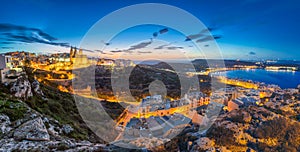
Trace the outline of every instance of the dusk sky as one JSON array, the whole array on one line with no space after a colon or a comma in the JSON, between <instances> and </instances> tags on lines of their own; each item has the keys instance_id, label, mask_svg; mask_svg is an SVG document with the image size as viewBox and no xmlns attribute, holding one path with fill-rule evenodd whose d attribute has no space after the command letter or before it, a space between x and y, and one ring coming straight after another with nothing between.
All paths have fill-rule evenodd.
<instances>
[{"instance_id":1,"label":"dusk sky","mask_svg":"<svg viewBox=\"0 0 300 152\"><path fill-rule=\"evenodd\" d=\"M79 47L80 42L85 34L95 23L106 15L116 10L130 5L142 3L161 3L175 6L184 10L195 16L208 27L213 29L210 34L218 36L217 42L219 46L224 58L233 59L295 59L300 60L299 42L300 28L300 1L293 0L287 1L234 0L186 1L179 0L175 1L116 0L112 1L105 0L101 1L70 1L66 0L62 1L54 0L2 0L0 12L0 53L4 52L22 50L39 53L52 52L63 52L68 51L70 45ZM126 49L135 44L151 41L152 34L156 31L165 28L154 26L141 26L146 29L142 32L141 27L132 28L125 31L111 41L112 46L108 46L106 55L111 54L109 57L113 58L114 54ZM169 45L166 51L179 50L184 53L194 52L189 47L193 44L183 43L185 36L174 38L181 33L171 29L162 35L152 49L161 45ZM202 57L194 54L190 53L193 58ZM202 45L209 48L209 44L203 43ZM144 54L152 48L147 49ZM125 18L122 22L126 22Z\"/></svg>"}]
</instances>

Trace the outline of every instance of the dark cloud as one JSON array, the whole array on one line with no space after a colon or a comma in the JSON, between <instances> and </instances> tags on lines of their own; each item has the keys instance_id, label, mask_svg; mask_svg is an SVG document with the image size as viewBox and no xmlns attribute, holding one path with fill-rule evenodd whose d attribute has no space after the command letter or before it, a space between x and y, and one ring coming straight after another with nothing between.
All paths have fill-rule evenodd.
<instances>
[{"instance_id":1,"label":"dark cloud","mask_svg":"<svg viewBox=\"0 0 300 152\"><path fill-rule=\"evenodd\" d=\"M121 50L113 50L109 52L115 53L124 52Z\"/></svg>"},{"instance_id":2,"label":"dark cloud","mask_svg":"<svg viewBox=\"0 0 300 152\"><path fill-rule=\"evenodd\" d=\"M161 45L153 49L159 50L162 49L175 50L179 49L183 49L185 47L177 46L170 46L171 44L172 43L168 44Z\"/></svg>"},{"instance_id":3,"label":"dark cloud","mask_svg":"<svg viewBox=\"0 0 300 152\"><path fill-rule=\"evenodd\" d=\"M171 47L165 47L169 50L173 50L182 49L185 47L177 46L169 46Z\"/></svg>"},{"instance_id":4,"label":"dark cloud","mask_svg":"<svg viewBox=\"0 0 300 152\"><path fill-rule=\"evenodd\" d=\"M210 33L208 32L211 32L217 29L218 28L211 27L207 27L209 28L206 28L202 30L198 33L197 34L193 34L186 36L186 37L185 41L189 41L195 39L206 36L208 34Z\"/></svg>"},{"instance_id":5,"label":"dark cloud","mask_svg":"<svg viewBox=\"0 0 300 152\"><path fill-rule=\"evenodd\" d=\"M126 52L131 52L129 51L140 49L145 48L152 43L152 39L148 42L142 42L138 44L132 46L131 45L129 49L123 51Z\"/></svg>"},{"instance_id":6,"label":"dark cloud","mask_svg":"<svg viewBox=\"0 0 300 152\"><path fill-rule=\"evenodd\" d=\"M213 40L216 40L222 38L222 36L220 35L216 35L212 36L207 36L203 38L198 39L196 42L199 43L205 42Z\"/></svg>"},{"instance_id":7,"label":"dark cloud","mask_svg":"<svg viewBox=\"0 0 300 152\"><path fill-rule=\"evenodd\" d=\"M150 41L146 42L142 42L135 45L130 46L128 49L120 49L109 51L113 53L118 53L122 52L127 53L132 53L133 50L138 50L144 48L145 48L152 43L152 38ZM108 54L100 50L95 50L96 52L100 52L102 54ZM145 53L142 51L137 51L140 53ZM147 51L146 53L148 53Z\"/></svg>"},{"instance_id":8,"label":"dark cloud","mask_svg":"<svg viewBox=\"0 0 300 152\"><path fill-rule=\"evenodd\" d=\"M12 42L0 42L0 44L15 44Z\"/></svg>"},{"instance_id":9,"label":"dark cloud","mask_svg":"<svg viewBox=\"0 0 300 152\"><path fill-rule=\"evenodd\" d=\"M33 28L22 26L10 24L8 24L2 23L4 24L0 24L0 32L9 32L14 31L18 32L27 31L35 32L42 37L50 41L52 41L57 40L57 39L53 37L39 29L35 28Z\"/></svg>"},{"instance_id":10,"label":"dark cloud","mask_svg":"<svg viewBox=\"0 0 300 152\"><path fill-rule=\"evenodd\" d=\"M165 28L158 31L160 32L158 33L162 34L167 33L169 31L168 28Z\"/></svg>"},{"instance_id":11,"label":"dark cloud","mask_svg":"<svg viewBox=\"0 0 300 152\"><path fill-rule=\"evenodd\" d=\"M252 51L248 53L250 54L248 55L256 55L256 53Z\"/></svg>"},{"instance_id":12,"label":"dark cloud","mask_svg":"<svg viewBox=\"0 0 300 152\"><path fill-rule=\"evenodd\" d=\"M207 44L205 45L203 46L205 47L209 47L209 45Z\"/></svg>"},{"instance_id":13,"label":"dark cloud","mask_svg":"<svg viewBox=\"0 0 300 152\"><path fill-rule=\"evenodd\" d=\"M223 37L220 35L214 35L213 38L215 39L219 39Z\"/></svg>"},{"instance_id":14,"label":"dark cloud","mask_svg":"<svg viewBox=\"0 0 300 152\"><path fill-rule=\"evenodd\" d=\"M101 40L101 43L105 44L107 46L112 44L110 42L106 42L103 40Z\"/></svg>"},{"instance_id":15,"label":"dark cloud","mask_svg":"<svg viewBox=\"0 0 300 152\"><path fill-rule=\"evenodd\" d=\"M154 32L153 35L154 39L155 38L158 36L158 32Z\"/></svg>"},{"instance_id":16,"label":"dark cloud","mask_svg":"<svg viewBox=\"0 0 300 152\"><path fill-rule=\"evenodd\" d=\"M171 44L163 44L165 45L161 45L153 49L158 49L156 50L162 49L170 45Z\"/></svg>"},{"instance_id":17,"label":"dark cloud","mask_svg":"<svg viewBox=\"0 0 300 152\"><path fill-rule=\"evenodd\" d=\"M170 30L168 28L164 28L162 29L157 32L153 32L153 35L152 33L153 38L159 37L158 36L159 34L163 34L168 32Z\"/></svg>"},{"instance_id":18,"label":"dark cloud","mask_svg":"<svg viewBox=\"0 0 300 152\"><path fill-rule=\"evenodd\" d=\"M215 27L209 27L207 28L202 30L201 33L205 34L206 33L211 32L217 30L217 28Z\"/></svg>"},{"instance_id":19,"label":"dark cloud","mask_svg":"<svg viewBox=\"0 0 300 152\"><path fill-rule=\"evenodd\" d=\"M0 32L1 32L3 37L1 38L4 39L6 41L14 43L14 42L33 43L37 43L53 45L58 46L67 47L71 46L68 43L54 42L55 41L58 39L46 33L39 29L35 28L10 24L0 24Z\"/></svg>"},{"instance_id":20,"label":"dark cloud","mask_svg":"<svg viewBox=\"0 0 300 152\"><path fill-rule=\"evenodd\" d=\"M1 47L1 49L13 49L15 47Z\"/></svg>"},{"instance_id":21,"label":"dark cloud","mask_svg":"<svg viewBox=\"0 0 300 152\"><path fill-rule=\"evenodd\" d=\"M146 54L153 53L151 51L138 51L138 53Z\"/></svg>"},{"instance_id":22,"label":"dark cloud","mask_svg":"<svg viewBox=\"0 0 300 152\"><path fill-rule=\"evenodd\" d=\"M190 41L190 40L198 38L204 36L204 34L200 32L201 33L195 34L194 34L186 36L185 42L186 41Z\"/></svg>"},{"instance_id":23,"label":"dark cloud","mask_svg":"<svg viewBox=\"0 0 300 152\"><path fill-rule=\"evenodd\" d=\"M69 47L70 45L67 43L60 43L49 41L46 39L44 39L40 37L39 36L34 34L26 35L16 35L12 34L6 37L8 38L6 40L13 42L17 42L30 43L39 43L52 45L65 47Z\"/></svg>"}]
</instances>

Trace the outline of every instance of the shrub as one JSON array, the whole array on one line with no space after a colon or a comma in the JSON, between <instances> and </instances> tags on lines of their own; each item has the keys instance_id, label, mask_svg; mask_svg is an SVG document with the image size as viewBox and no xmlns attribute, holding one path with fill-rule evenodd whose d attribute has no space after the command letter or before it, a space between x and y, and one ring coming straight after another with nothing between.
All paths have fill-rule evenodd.
<instances>
[{"instance_id":1,"label":"shrub","mask_svg":"<svg viewBox=\"0 0 300 152\"><path fill-rule=\"evenodd\" d=\"M288 124L286 119L284 118L275 118L275 119L264 122L261 126L256 129L256 134L254 134L255 137L262 138L279 138L277 139L284 137L285 134L288 127Z\"/></svg>"},{"instance_id":2,"label":"shrub","mask_svg":"<svg viewBox=\"0 0 300 152\"><path fill-rule=\"evenodd\" d=\"M235 141L234 132L231 130L227 128L220 126L213 125L208 131L207 137L215 139L216 144L224 146L230 146L237 145L237 143Z\"/></svg>"},{"instance_id":3,"label":"shrub","mask_svg":"<svg viewBox=\"0 0 300 152\"><path fill-rule=\"evenodd\" d=\"M13 121L23 118L25 113L26 113L27 108L21 103L20 103L17 101L2 101L0 105L0 113L6 114L9 117L11 121Z\"/></svg>"}]
</instances>

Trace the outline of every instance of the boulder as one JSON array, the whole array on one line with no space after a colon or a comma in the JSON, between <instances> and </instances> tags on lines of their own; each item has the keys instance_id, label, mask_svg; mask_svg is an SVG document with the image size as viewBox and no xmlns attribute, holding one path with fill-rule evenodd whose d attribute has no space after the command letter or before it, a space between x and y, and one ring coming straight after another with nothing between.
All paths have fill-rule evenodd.
<instances>
[{"instance_id":1,"label":"boulder","mask_svg":"<svg viewBox=\"0 0 300 152\"><path fill-rule=\"evenodd\" d=\"M31 85L27 78L23 77L19 77L21 78L18 78L16 82L15 81L10 89L10 90L13 94L16 97L20 98L24 98L26 99L33 96L33 94L31 90Z\"/></svg>"},{"instance_id":2,"label":"boulder","mask_svg":"<svg viewBox=\"0 0 300 152\"><path fill-rule=\"evenodd\" d=\"M40 95L44 96L44 94L40 87L40 85L39 81L35 80L32 82L32 88L34 91L36 93Z\"/></svg>"},{"instance_id":3,"label":"boulder","mask_svg":"<svg viewBox=\"0 0 300 152\"><path fill-rule=\"evenodd\" d=\"M4 134L10 131L12 128L10 127L11 123L11 122L8 116L6 115L1 114L0 117L0 128L1 134Z\"/></svg>"},{"instance_id":4,"label":"boulder","mask_svg":"<svg viewBox=\"0 0 300 152\"><path fill-rule=\"evenodd\" d=\"M62 129L65 134L67 134L71 133L74 129L68 124L67 125L63 125Z\"/></svg>"},{"instance_id":5,"label":"boulder","mask_svg":"<svg viewBox=\"0 0 300 152\"><path fill-rule=\"evenodd\" d=\"M24 140L41 141L49 141L50 139L50 137L44 124L41 118L39 117L34 119L26 122L17 128L14 132L14 139L19 140Z\"/></svg>"}]
</instances>

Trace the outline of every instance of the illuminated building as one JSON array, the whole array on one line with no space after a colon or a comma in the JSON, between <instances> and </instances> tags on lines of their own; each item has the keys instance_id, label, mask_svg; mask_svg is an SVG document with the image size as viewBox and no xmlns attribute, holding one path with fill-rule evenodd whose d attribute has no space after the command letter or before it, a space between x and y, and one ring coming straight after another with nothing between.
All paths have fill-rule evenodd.
<instances>
[{"instance_id":1,"label":"illuminated building","mask_svg":"<svg viewBox=\"0 0 300 152\"><path fill-rule=\"evenodd\" d=\"M242 104L244 103L238 100L232 100L228 102L228 111L230 111L235 110L240 108L240 106L244 105Z\"/></svg>"},{"instance_id":2,"label":"illuminated building","mask_svg":"<svg viewBox=\"0 0 300 152\"><path fill-rule=\"evenodd\" d=\"M116 60L115 61L115 65L120 67L124 67L135 66L135 65L132 60L118 59Z\"/></svg>"},{"instance_id":3,"label":"illuminated building","mask_svg":"<svg viewBox=\"0 0 300 152\"><path fill-rule=\"evenodd\" d=\"M105 59L103 58L97 61L97 65L109 66L113 66L115 64L114 60L110 59Z\"/></svg>"},{"instance_id":4,"label":"illuminated building","mask_svg":"<svg viewBox=\"0 0 300 152\"><path fill-rule=\"evenodd\" d=\"M0 69L12 68L11 57L12 56L6 56L8 55L1 54L0 57Z\"/></svg>"},{"instance_id":5,"label":"illuminated building","mask_svg":"<svg viewBox=\"0 0 300 152\"><path fill-rule=\"evenodd\" d=\"M286 66L268 66L264 68L268 71L295 71L298 69L296 67Z\"/></svg>"},{"instance_id":6,"label":"illuminated building","mask_svg":"<svg viewBox=\"0 0 300 152\"><path fill-rule=\"evenodd\" d=\"M253 82L249 81L244 81L236 79L230 79L223 76L216 76L217 80L218 78L220 82L225 84L239 86L244 88L253 89L258 89L259 85Z\"/></svg>"},{"instance_id":7,"label":"illuminated building","mask_svg":"<svg viewBox=\"0 0 300 152\"><path fill-rule=\"evenodd\" d=\"M7 74L9 70L9 66L8 66L10 62L10 61L9 57L4 55L0 55L0 69L1 81L2 83L6 81L5 80L6 74Z\"/></svg>"},{"instance_id":8,"label":"illuminated building","mask_svg":"<svg viewBox=\"0 0 300 152\"><path fill-rule=\"evenodd\" d=\"M73 63L74 63L74 59L77 53L77 50L75 46L74 49L71 45L70 51L70 55L69 53L70 57L70 62Z\"/></svg>"},{"instance_id":9,"label":"illuminated building","mask_svg":"<svg viewBox=\"0 0 300 152\"><path fill-rule=\"evenodd\" d=\"M76 50L75 48L75 52L74 55L75 53L75 58L72 57L73 66L74 64L76 68L77 67L84 67L89 66L89 61L87 55L84 55L82 49L79 50L79 53L76 54Z\"/></svg>"},{"instance_id":10,"label":"illuminated building","mask_svg":"<svg viewBox=\"0 0 300 152\"><path fill-rule=\"evenodd\" d=\"M1 82L3 83L7 81L7 79L6 78L9 73L10 69L12 69L12 67L11 56L3 55L5 54L0 54L0 68Z\"/></svg>"}]
</instances>

